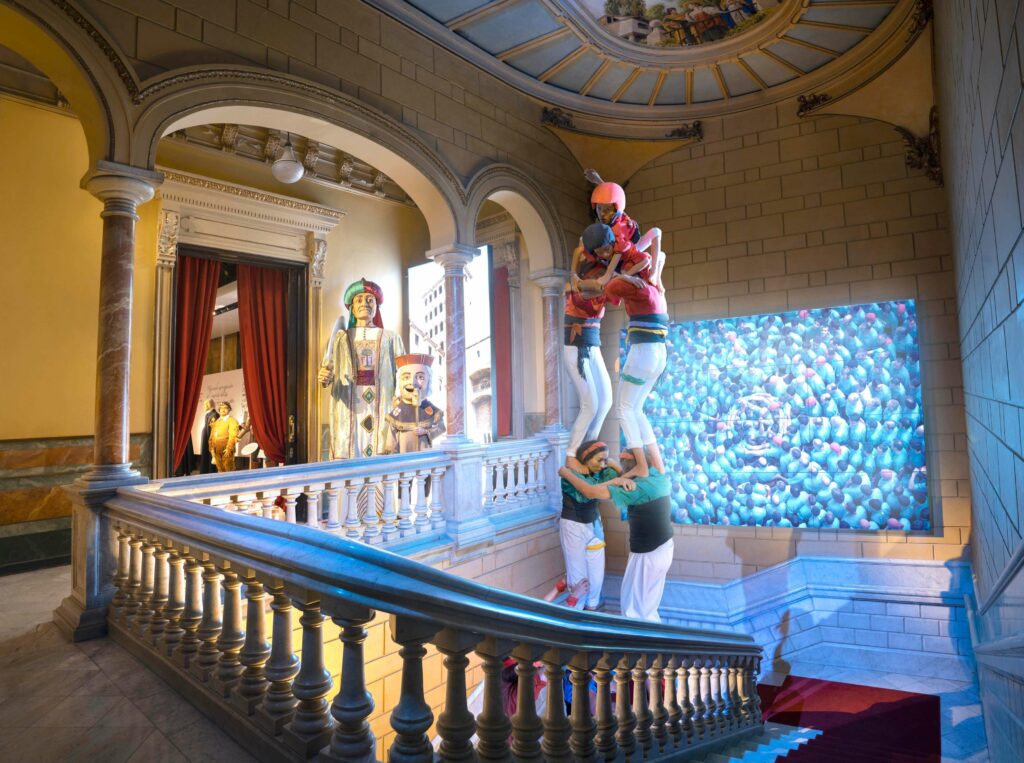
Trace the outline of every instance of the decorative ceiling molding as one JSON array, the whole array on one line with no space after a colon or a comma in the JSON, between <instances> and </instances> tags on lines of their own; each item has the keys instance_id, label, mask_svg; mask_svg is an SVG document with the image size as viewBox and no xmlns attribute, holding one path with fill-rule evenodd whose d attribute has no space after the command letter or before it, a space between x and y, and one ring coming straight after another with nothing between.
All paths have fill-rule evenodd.
<instances>
[{"instance_id":1,"label":"decorative ceiling molding","mask_svg":"<svg viewBox=\"0 0 1024 763\"><path fill-rule=\"evenodd\" d=\"M930 124L928 133L921 137L916 136L907 129L897 126L896 130L903 138L906 153L905 157L906 165L912 169L924 170L929 179L939 187L944 186L944 177L941 162L941 141L937 108L933 105L930 115Z\"/></svg>"},{"instance_id":2,"label":"decorative ceiling molding","mask_svg":"<svg viewBox=\"0 0 1024 763\"><path fill-rule=\"evenodd\" d=\"M899 56L921 23L920 0L781 0L761 22L717 42L670 47L644 46L612 36L595 18L591 0L482 0L460 4L457 18L445 18L449 5L421 0L366 0L372 5L484 70L546 104L570 114L575 129L613 137L627 133L645 139L664 135L668 124L751 109L825 89L836 98L841 91L831 84L839 79L852 85L875 76Z\"/></svg>"}]
</instances>

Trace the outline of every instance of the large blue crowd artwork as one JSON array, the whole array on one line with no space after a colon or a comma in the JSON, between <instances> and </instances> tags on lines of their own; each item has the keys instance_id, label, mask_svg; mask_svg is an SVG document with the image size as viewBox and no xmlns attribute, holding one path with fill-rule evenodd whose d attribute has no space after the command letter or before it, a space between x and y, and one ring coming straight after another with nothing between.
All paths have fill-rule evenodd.
<instances>
[{"instance_id":1,"label":"large blue crowd artwork","mask_svg":"<svg viewBox=\"0 0 1024 763\"><path fill-rule=\"evenodd\" d=\"M673 324L668 331L668 365L644 407L657 435L672 482L673 518L677 523L874 530L930 530L916 311L914 302L910 300Z\"/></svg>"}]
</instances>

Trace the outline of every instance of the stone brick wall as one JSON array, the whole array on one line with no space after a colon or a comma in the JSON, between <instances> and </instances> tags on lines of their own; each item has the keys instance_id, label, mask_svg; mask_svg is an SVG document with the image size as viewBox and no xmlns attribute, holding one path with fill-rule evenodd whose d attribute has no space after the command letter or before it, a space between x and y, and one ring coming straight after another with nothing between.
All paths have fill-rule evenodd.
<instances>
[{"instance_id":1,"label":"stone brick wall","mask_svg":"<svg viewBox=\"0 0 1024 763\"><path fill-rule=\"evenodd\" d=\"M953 268L944 192L918 171L907 170L901 138L889 125L872 120L835 116L797 118L795 101L706 123L703 143L674 151L648 164L630 181L627 191L631 215L645 226L659 225L665 233L667 299L672 320L682 321L909 298L918 300L930 495L937 528L934 534L767 528L681 527L676 530L676 558L670 575L693 579L730 580L802 555L949 560L968 554L971 501ZM615 512L606 513L611 568L623 569L627 535Z\"/></svg>"},{"instance_id":2,"label":"stone brick wall","mask_svg":"<svg viewBox=\"0 0 1024 763\"><path fill-rule=\"evenodd\" d=\"M525 170L549 195L572 241L584 225L586 184L575 161L558 139L540 125L541 105L358 0L219 0L210 3L203 0L82 0L84 6L131 60L141 79L184 66L227 64L253 65L302 77L358 98L413 129L463 178L468 178L486 161L508 162Z\"/></svg>"},{"instance_id":3,"label":"stone brick wall","mask_svg":"<svg viewBox=\"0 0 1024 763\"><path fill-rule=\"evenodd\" d=\"M936 4L937 49L949 52L937 60L946 175L952 220L952 249L959 277L957 295L959 310L974 516L973 560L979 603L995 596L994 607L982 617L981 639L990 642L1017 635L1024 612L1019 594L1021 562L1024 558L1024 442L1021 435L1024 411L1024 356L1021 351L1024 334L1024 241L1021 237L1024 214L1024 119L1021 101L1021 50L1024 14L1016 0L959 3L945 0ZM998 670L990 667L985 656L979 656L979 677L992 760L1016 760L1024 741L1019 712L1024 695L1024 676L1012 660L998 660ZM995 586L1008 582L1006 595L996 595Z\"/></svg>"}]
</instances>

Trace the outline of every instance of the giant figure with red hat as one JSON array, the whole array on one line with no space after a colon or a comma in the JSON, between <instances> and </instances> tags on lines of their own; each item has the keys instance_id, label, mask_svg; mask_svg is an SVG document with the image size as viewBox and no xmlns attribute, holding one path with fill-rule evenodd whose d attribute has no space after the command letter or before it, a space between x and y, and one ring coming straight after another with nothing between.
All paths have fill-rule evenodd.
<instances>
[{"instance_id":1,"label":"giant figure with red hat","mask_svg":"<svg viewBox=\"0 0 1024 763\"><path fill-rule=\"evenodd\" d=\"M425 354L409 354L396 357L397 373L396 385L398 394L394 399L391 410L385 417L385 430L384 453L410 453L431 448L435 440L445 433L444 411L427 398L430 391L432 356Z\"/></svg>"},{"instance_id":2,"label":"giant figure with red hat","mask_svg":"<svg viewBox=\"0 0 1024 763\"><path fill-rule=\"evenodd\" d=\"M404 354L404 346L400 335L384 328L378 307L384 301L380 286L364 278L353 283L345 290L343 302L349 313L347 327L342 328L342 318L336 323L322 361L318 382L329 391L330 455L332 459L367 457L384 453L384 418L391 409L395 392L396 358Z\"/></svg>"}]
</instances>

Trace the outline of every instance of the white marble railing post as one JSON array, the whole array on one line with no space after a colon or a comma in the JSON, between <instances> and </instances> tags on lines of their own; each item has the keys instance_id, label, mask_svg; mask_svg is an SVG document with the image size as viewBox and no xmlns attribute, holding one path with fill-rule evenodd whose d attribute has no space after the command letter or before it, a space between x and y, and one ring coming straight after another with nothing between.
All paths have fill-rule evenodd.
<instances>
[{"instance_id":1,"label":"white marble railing post","mask_svg":"<svg viewBox=\"0 0 1024 763\"><path fill-rule=\"evenodd\" d=\"M168 564L169 552L162 544L156 544L154 552L154 591L152 599L152 613L147 634L149 644L154 647L158 645L164 634L168 621L166 613L169 597L169 568Z\"/></svg>"},{"instance_id":2,"label":"white marble railing post","mask_svg":"<svg viewBox=\"0 0 1024 763\"><path fill-rule=\"evenodd\" d=\"M285 741L302 756L307 757L327 744L333 731L334 725L326 698L334 684L324 664L323 616L321 612L319 600L313 599L298 605L303 614L300 619L302 630L302 648L300 669L292 684L292 692L298 701L291 722L285 729Z\"/></svg>"},{"instance_id":3,"label":"white marble railing post","mask_svg":"<svg viewBox=\"0 0 1024 763\"><path fill-rule=\"evenodd\" d=\"M400 479L388 473L383 480L383 511L381 517L383 541L388 542L398 537L399 533L398 520L395 503L395 489Z\"/></svg>"},{"instance_id":4,"label":"white marble railing post","mask_svg":"<svg viewBox=\"0 0 1024 763\"><path fill-rule=\"evenodd\" d=\"M114 617L120 621L124 616L124 609L129 599L128 593L129 589L130 557L131 551L129 543L131 539L129 531L122 526L118 530L117 573L114 580L116 591L111 602L114 612Z\"/></svg>"},{"instance_id":5,"label":"white marble railing post","mask_svg":"<svg viewBox=\"0 0 1024 763\"><path fill-rule=\"evenodd\" d=\"M135 618L134 629L138 635L143 635L148 627L151 618L153 614L152 602L154 591L155 560L154 555L156 546L150 538L145 538L142 548L143 555L142 580L139 592L140 605Z\"/></svg>"},{"instance_id":6,"label":"white marble railing post","mask_svg":"<svg viewBox=\"0 0 1024 763\"><path fill-rule=\"evenodd\" d=\"M219 654L217 643L222 627L221 573L217 571L215 564L211 561L205 561L203 565L203 596L202 619L197 633L200 643L196 658L190 665L192 672L204 682L208 681L219 660Z\"/></svg>"},{"instance_id":7,"label":"white marble railing post","mask_svg":"<svg viewBox=\"0 0 1024 763\"><path fill-rule=\"evenodd\" d=\"M341 526L339 510L339 503L341 492L339 488L332 486L326 490L325 497L327 504L327 530L333 532L339 530Z\"/></svg>"},{"instance_id":8,"label":"white marble railing post","mask_svg":"<svg viewBox=\"0 0 1024 763\"><path fill-rule=\"evenodd\" d=\"M181 551L176 548L170 551L169 568L169 584L168 601L165 611L167 619L167 623L164 629L162 652L167 656L171 656L179 643L184 632L180 622L184 612L185 598L186 593L184 571L185 559Z\"/></svg>"},{"instance_id":9,"label":"white marble railing post","mask_svg":"<svg viewBox=\"0 0 1024 763\"><path fill-rule=\"evenodd\" d=\"M442 489L443 479L445 471L443 467L436 467L430 470L430 504L429 504L431 527L435 530L444 529L446 521L442 499Z\"/></svg>"},{"instance_id":10,"label":"white marble railing post","mask_svg":"<svg viewBox=\"0 0 1024 763\"><path fill-rule=\"evenodd\" d=\"M345 511L342 518L346 537L356 540L361 539L363 530L361 521L358 514L358 495L365 481L362 477L346 480L345 495Z\"/></svg>"},{"instance_id":11,"label":"white marble railing post","mask_svg":"<svg viewBox=\"0 0 1024 763\"><path fill-rule=\"evenodd\" d=\"M416 499L414 507L415 520L414 525L417 533L428 532L431 528L431 521L427 514L426 489L426 482L429 472L418 471L415 476L416 494Z\"/></svg>"},{"instance_id":12,"label":"white marble railing post","mask_svg":"<svg viewBox=\"0 0 1024 763\"><path fill-rule=\"evenodd\" d=\"M307 513L306 526L316 529L320 529L320 497L322 488L318 486L309 487L305 492Z\"/></svg>"},{"instance_id":13,"label":"white marble railing post","mask_svg":"<svg viewBox=\"0 0 1024 763\"><path fill-rule=\"evenodd\" d=\"M445 312L445 376L447 397L445 415L448 439L465 439L466 384L465 361L465 307L464 286L466 267L478 253L476 247L455 243L450 245L428 251L426 256L444 268Z\"/></svg>"},{"instance_id":14,"label":"white marble railing post","mask_svg":"<svg viewBox=\"0 0 1024 763\"><path fill-rule=\"evenodd\" d=\"M245 643L245 632L242 625L241 591L242 583L237 573L225 564L223 571L223 583L224 613L222 629L217 641L217 648L221 653L214 673L211 677L211 684L225 697L229 697L232 690L238 683L245 668L238 655Z\"/></svg>"},{"instance_id":15,"label":"white marble railing post","mask_svg":"<svg viewBox=\"0 0 1024 763\"><path fill-rule=\"evenodd\" d=\"M454 541L457 548L479 544L493 537L495 531L486 514L484 504L483 481L485 448L464 438L448 439L443 446L452 459L452 464L444 476L443 490L446 501L446 523L447 533Z\"/></svg>"},{"instance_id":16,"label":"white marble railing post","mask_svg":"<svg viewBox=\"0 0 1024 763\"><path fill-rule=\"evenodd\" d=\"M198 560L189 553L186 557L186 598L185 609L181 618L182 634L176 653L183 667L189 669L198 651L199 641L197 631L202 619L202 573L203 569Z\"/></svg>"}]
</instances>

